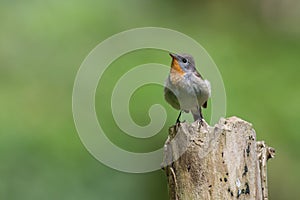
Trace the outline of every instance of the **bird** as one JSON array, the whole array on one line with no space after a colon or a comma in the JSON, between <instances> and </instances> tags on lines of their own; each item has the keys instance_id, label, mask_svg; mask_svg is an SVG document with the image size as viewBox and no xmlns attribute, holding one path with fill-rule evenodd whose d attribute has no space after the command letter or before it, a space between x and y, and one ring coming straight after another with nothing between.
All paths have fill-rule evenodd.
<instances>
[{"instance_id":1,"label":"bird","mask_svg":"<svg viewBox=\"0 0 300 200\"><path fill-rule=\"evenodd\" d=\"M164 97L167 103L168 103L175 109L180 111L179 115L176 121L176 124L180 123L180 118L182 111L187 113L191 112L195 121L198 121L202 124L203 121L202 108L207 108L207 102L211 95L211 86L209 81L204 79L197 70L195 66L195 62L192 56L185 53L181 54L169 53L172 58L171 66L169 74L165 82L164 91Z\"/></svg>"}]
</instances>

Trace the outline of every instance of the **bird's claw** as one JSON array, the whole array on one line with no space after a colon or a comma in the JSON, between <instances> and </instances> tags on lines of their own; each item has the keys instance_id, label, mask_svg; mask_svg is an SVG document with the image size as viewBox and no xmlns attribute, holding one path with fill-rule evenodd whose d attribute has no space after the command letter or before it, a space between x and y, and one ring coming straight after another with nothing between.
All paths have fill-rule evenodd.
<instances>
[{"instance_id":1,"label":"bird's claw","mask_svg":"<svg viewBox=\"0 0 300 200\"><path fill-rule=\"evenodd\" d=\"M200 128L204 126L205 123L204 122L203 118L199 118L198 120L197 118L198 128L200 131Z\"/></svg>"}]
</instances>

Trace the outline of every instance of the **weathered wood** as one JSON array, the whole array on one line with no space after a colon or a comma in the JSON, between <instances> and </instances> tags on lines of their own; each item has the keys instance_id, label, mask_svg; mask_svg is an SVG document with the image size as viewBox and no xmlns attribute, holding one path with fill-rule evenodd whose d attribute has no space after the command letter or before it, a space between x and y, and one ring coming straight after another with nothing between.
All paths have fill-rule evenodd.
<instances>
[{"instance_id":1,"label":"weathered wood","mask_svg":"<svg viewBox=\"0 0 300 200\"><path fill-rule=\"evenodd\" d=\"M176 200L199 199L207 200L230 199L251 199L264 200L268 199L267 180L267 159L275 156L275 150L269 147L263 142L256 142L256 134L250 123L236 117L232 117L227 119L221 119L214 127L210 127L204 122L201 127L197 121L191 124L187 123L182 123L178 126L171 127L169 131L169 137L165 145L165 152L163 166L168 178L170 200Z\"/></svg>"}]
</instances>

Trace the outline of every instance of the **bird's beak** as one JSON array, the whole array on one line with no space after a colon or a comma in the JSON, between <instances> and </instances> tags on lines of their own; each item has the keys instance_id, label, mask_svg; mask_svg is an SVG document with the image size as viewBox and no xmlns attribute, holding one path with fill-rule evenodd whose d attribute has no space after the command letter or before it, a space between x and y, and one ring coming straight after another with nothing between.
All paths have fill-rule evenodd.
<instances>
[{"instance_id":1,"label":"bird's beak","mask_svg":"<svg viewBox=\"0 0 300 200\"><path fill-rule=\"evenodd\" d=\"M177 54L173 53L169 53L169 54L172 58L177 60L179 57Z\"/></svg>"}]
</instances>

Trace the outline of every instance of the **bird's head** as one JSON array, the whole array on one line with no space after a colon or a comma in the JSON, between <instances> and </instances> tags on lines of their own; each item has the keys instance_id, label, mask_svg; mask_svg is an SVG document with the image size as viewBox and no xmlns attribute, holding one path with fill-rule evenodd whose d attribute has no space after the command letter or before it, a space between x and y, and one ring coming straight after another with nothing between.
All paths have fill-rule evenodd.
<instances>
[{"instance_id":1,"label":"bird's head","mask_svg":"<svg viewBox=\"0 0 300 200\"><path fill-rule=\"evenodd\" d=\"M182 75L186 73L195 71L195 65L194 60L192 56L187 54L181 54L169 53L172 58L172 61L171 68L177 72L178 73Z\"/></svg>"}]
</instances>

